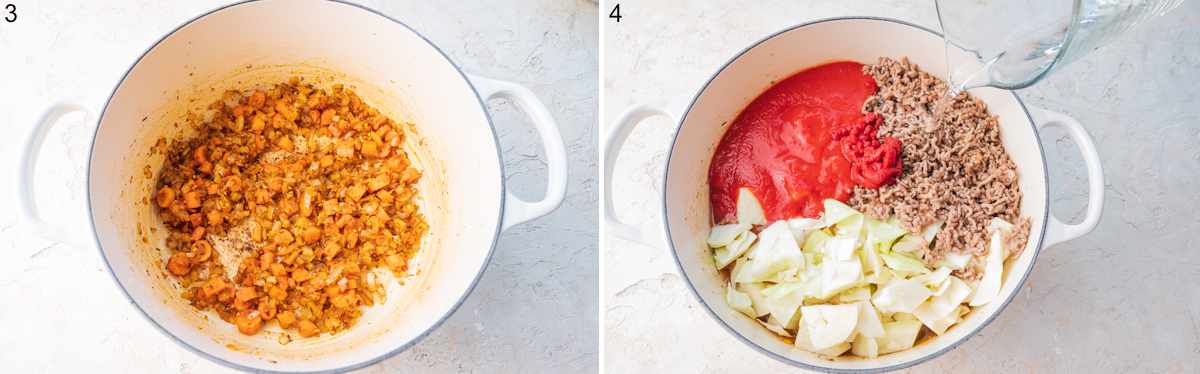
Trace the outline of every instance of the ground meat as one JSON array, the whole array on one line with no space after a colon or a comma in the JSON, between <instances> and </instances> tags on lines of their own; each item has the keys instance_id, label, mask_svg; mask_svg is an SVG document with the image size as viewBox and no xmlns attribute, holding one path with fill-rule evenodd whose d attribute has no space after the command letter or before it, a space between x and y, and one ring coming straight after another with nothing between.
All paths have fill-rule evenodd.
<instances>
[{"instance_id":1,"label":"ground meat","mask_svg":"<svg viewBox=\"0 0 1200 374\"><path fill-rule=\"evenodd\" d=\"M1006 237L1010 254L1019 253L1028 237L1029 219L1019 215L1021 192L1018 185L1016 168L1001 144L997 118L989 114L983 102L963 92L946 103L940 117L935 120L932 114L935 103L947 91L945 82L923 71L905 59L898 61L882 57L877 64L864 66L864 73L875 77L879 90L864 103L863 112L882 114L884 121L878 135L896 137L902 144L903 172L896 183L876 189L856 188L850 202L852 206L876 218L897 217L906 229L914 231L938 221L946 221L925 257L926 263L935 263L948 253L968 252L978 256L986 253L989 221L996 216L1016 225L1014 232Z\"/></svg>"}]
</instances>

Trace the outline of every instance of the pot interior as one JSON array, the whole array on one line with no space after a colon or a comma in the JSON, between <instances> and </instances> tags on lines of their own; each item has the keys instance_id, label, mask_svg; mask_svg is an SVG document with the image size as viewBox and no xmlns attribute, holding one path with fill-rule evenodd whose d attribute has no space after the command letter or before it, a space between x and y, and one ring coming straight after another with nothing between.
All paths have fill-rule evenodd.
<instances>
[{"instance_id":1,"label":"pot interior","mask_svg":"<svg viewBox=\"0 0 1200 374\"><path fill-rule=\"evenodd\" d=\"M1017 166L1022 194L1021 212L1032 219L1030 240L1021 255L1008 263L999 301L977 308L944 335L928 340L912 349L871 359L847 358L827 359L793 347L748 317L730 308L724 300L725 280L716 270L705 242L711 220L707 174L712 155L727 126L746 105L775 82L807 68L834 61L849 60L869 64L881 57L901 58L906 56L924 70L945 79L944 45L940 36L930 31L894 21L877 19L836 19L801 26L770 37L741 54L721 70L702 90L686 113L672 146L665 183L664 213L673 250L682 271L701 300L721 323L744 340L772 356L795 365L817 368L845 370L895 368L914 364L942 353L974 333L994 317L1020 288L1036 257L1043 233L1047 209L1047 176L1037 133L1023 106L1012 92L988 88L970 90L972 94L986 102L991 113L999 117L1003 144Z\"/></svg>"},{"instance_id":2,"label":"pot interior","mask_svg":"<svg viewBox=\"0 0 1200 374\"><path fill-rule=\"evenodd\" d=\"M244 368L278 371L324 371L364 364L409 346L446 318L469 292L485 266L498 233L503 190L497 142L484 107L465 77L441 52L411 29L363 8L335 2L307 1L263 1L234 5L200 17L160 41L139 60L116 89L104 111L94 141L89 170L89 199L94 230L109 268L131 299L155 324L188 347L223 362ZM284 82L293 75L326 88L337 82L353 89L368 103L398 122L410 124L405 149L424 174L419 185L421 209L430 227L410 273L389 284L386 302L368 308L354 327L336 335L301 340L293 331L291 344L278 344L279 327L272 323L256 336L245 336L212 313L201 313L186 304L174 279L165 273L165 229L148 201L164 157L149 151L154 142L192 136L184 120L188 114L199 115L227 89L246 89ZM390 271L376 272L390 279Z\"/></svg>"}]
</instances>

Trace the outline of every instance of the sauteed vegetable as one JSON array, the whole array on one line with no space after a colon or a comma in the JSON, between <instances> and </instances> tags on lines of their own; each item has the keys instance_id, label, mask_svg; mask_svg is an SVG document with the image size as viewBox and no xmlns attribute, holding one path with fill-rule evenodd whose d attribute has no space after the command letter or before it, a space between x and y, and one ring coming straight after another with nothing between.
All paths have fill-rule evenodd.
<instances>
[{"instance_id":1,"label":"sauteed vegetable","mask_svg":"<svg viewBox=\"0 0 1200 374\"><path fill-rule=\"evenodd\" d=\"M363 102L353 91L337 84L327 91L294 79L268 88L225 92L223 99L208 107L211 118L192 118L197 136L171 143L152 200L169 231L166 244L171 254L164 267L183 287L182 296L198 309L213 311L244 334L254 335L270 322L304 337L340 331L352 326L365 308L383 300L385 292L374 270L382 267L398 274L408 271L408 262L418 252L427 224L417 205L419 170L411 163L402 146L406 135L404 127ZM283 333L279 341L286 345L291 336Z\"/></svg>"}]
</instances>

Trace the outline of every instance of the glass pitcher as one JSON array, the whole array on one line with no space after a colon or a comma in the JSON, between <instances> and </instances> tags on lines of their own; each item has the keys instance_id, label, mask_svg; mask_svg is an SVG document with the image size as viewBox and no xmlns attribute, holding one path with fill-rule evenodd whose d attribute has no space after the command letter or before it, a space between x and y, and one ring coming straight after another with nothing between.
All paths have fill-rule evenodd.
<instances>
[{"instance_id":1,"label":"glass pitcher","mask_svg":"<svg viewBox=\"0 0 1200 374\"><path fill-rule=\"evenodd\" d=\"M1100 47L1131 28L1155 16L1161 15L1178 6L1183 0L935 0L936 7L949 52L952 46L969 52L964 54L947 54L947 64L952 94L976 87L989 86L1006 89L1020 89L1034 84L1055 69L1067 64Z\"/></svg>"}]
</instances>

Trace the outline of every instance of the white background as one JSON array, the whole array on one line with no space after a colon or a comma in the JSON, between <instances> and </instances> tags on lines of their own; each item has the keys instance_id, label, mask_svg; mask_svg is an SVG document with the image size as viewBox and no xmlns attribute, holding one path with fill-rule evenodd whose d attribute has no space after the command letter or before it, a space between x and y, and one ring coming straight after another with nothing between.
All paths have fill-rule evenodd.
<instances>
[{"instance_id":1,"label":"white background","mask_svg":"<svg viewBox=\"0 0 1200 374\"><path fill-rule=\"evenodd\" d=\"M1074 116L1090 131L1098 147L1106 172L1106 210L1098 228L1086 237L1043 251L1026 285L998 319L958 349L910 371L917 372L1139 372L1192 373L1200 371L1200 235L1200 187L1200 85L1200 2L1192 1L1047 78L1037 86L1018 92L1028 105L1044 107ZM622 21L604 20L604 129L632 104L654 104L678 116L710 75L739 51L769 34L796 24L827 17L861 15L898 18L938 30L933 1L842 1L687 1L621 1ZM610 372L771 373L790 369L736 340L703 310L680 277L668 250L608 238L602 251L606 369ZM656 118L637 128L617 163L614 191L618 210L627 221L645 221L643 228L660 230L661 178L674 123ZM1081 219L1085 200L1085 171L1073 143L1062 132L1043 132L1051 178L1051 205L1063 219ZM609 15L609 4L600 13Z\"/></svg>"},{"instance_id":2,"label":"white background","mask_svg":"<svg viewBox=\"0 0 1200 374\"><path fill-rule=\"evenodd\" d=\"M453 317L417 346L361 372L595 372L597 365L597 294L596 149L598 36L596 5L584 0L530 0L526 1L369 1L364 3L406 23L428 37L465 70L526 85L543 99L558 122L570 157L570 181L565 204L552 215L505 232L482 281ZM133 61L156 40L182 23L224 3L219 1L70 1L0 0L0 4L17 3L17 23L0 22L0 373L74 372L202 373L231 371L185 350L155 329L127 302L106 272L96 248L63 245L29 235L17 217L16 172L24 138L44 108L60 100L79 101L97 114L112 88ZM84 233L84 172L93 123L72 116L50 134L35 181L43 210L55 221L70 222ZM523 198L540 197L546 172L539 145L531 126L513 105L499 100L490 104L502 147L510 189Z\"/></svg>"}]
</instances>

